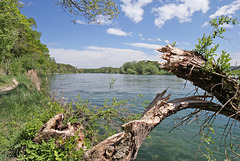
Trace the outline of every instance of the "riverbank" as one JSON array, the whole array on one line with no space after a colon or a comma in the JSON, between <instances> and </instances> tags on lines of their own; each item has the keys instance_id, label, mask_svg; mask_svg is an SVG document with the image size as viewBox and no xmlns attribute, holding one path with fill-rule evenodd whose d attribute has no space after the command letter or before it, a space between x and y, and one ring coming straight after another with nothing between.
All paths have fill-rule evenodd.
<instances>
[{"instance_id":1,"label":"riverbank","mask_svg":"<svg viewBox=\"0 0 240 161\"><path fill-rule=\"evenodd\" d=\"M22 75L14 78L20 82L17 86L6 94L2 94L0 100L0 129L1 127L0 136L0 160L76 160L80 160L84 153L85 148L89 149L98 142L115 132L108 124L112 124L111 120L113 119L122 124L122 121L129 121L129 119L136 119L135 114L131 115L123 106L127 103L123 101L118 102L115 98L109 105L106 101L106 106L98 108L89 108L89 103L84 101L78 95L78 101L74 102L74 108L72 103L69 104L44 95L42 91L38 91L35 84L31 81L27 75ZM62 143L62 138L55 138L51 135L47 135L48 140L45 140L37 144L34 141L40 129L43 129L46 122L58 114L60 114L64 116L62 127L65 131L65 126L82 124L86 123L88 126L84 127L84 146L82 149L76 148L79 144L79 135L67 137ZM104 136L98 134L100 128L104 132ZM62 133L61 129L58 125L54 131L59 131ZM79 116L83 116L87 118L79 118ZM88 119L88 122L83 121ZM61 146L58 145L60 141ZM100 112L103 115L99 115Z\"/></svg>"},{"instance_id":2,"label":"riverbank","mask_svg":"<svg viewBox=\"0 0 240 161\"><path fill-rule=\"evenodd\" d=\"M47 106L48 102L52 102L43 94L38 90L35 84L31 81L27 75L20 75L15 77L9 76L1 76L1 83L0 87L6 91L2 93L0 95L0 129L0 160L16 160L16 157L19 158L23 157L22 159L24 160L24 154L21 154L19 148L23 148L30 145L28 142L32 139L40 128L45 122L47 120L60 111L59 108L51 109L53 108ZM9 89L14 86L12 89L7 91L5 89ZM11 81L14 79L15 84Z\"/></svg>"},{"instance_id":3,"label":"riverbank","mask_svg":"<svg viewBox=\"0 0 240 161\"><path fill-rule=\"evenodd\" d=\"M35 107L40 104L40 99L39 101L40 96L35 89L31 81L26 78L28 76L22 75L17 77L7 76L1 76L1 84L0 86L2 91L0 101L0 130L1 128L0 135L0 160L9 160L10 150L16 137L21 131L30 118L31 113L35 112ZM16 84L12 82L13 79L17 81ZM17 82L20 82L19 85Z\"/></svg>"}]
</instances>

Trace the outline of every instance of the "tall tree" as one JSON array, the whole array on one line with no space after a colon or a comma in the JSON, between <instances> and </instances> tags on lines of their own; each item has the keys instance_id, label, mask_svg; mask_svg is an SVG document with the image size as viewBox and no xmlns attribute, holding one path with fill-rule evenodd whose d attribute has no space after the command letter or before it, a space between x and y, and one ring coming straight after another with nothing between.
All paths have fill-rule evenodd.
<instances>
[{"instance_id":1,"label":"tall tree","mask_svg":"<svg viewBox=\"0 0 240 161\"><path fill-rule=\"evenodd\" d=\"M37 27L35 20L32 18L28 18L22 14L20 10L22 6L18 0L2 0L0 3L0 53L1 68L4 70L6 74L14 74L21 73L27 70L34 69L41 73L46 73L51 68L51 63L56 63L51 60L47 46L40 41L41 33L40 33L34 29Z\"/></svg>"},{"instance_id":2,"label":"tall tree","mask_svg":"<svg viewBox=\"0 0 240 161\"><path fill-rule=\"evenodd\" d=\"M7 68L9 65L9 58L11 57L13 48L17 41L20 31L18 27L19 27L23 24L27 23L24 16L21 13L19 9L20 5L19 6L18 0L3 0L1 1L0 2L0 40L1 44L0 45L0 61L1 59L3 65L3 63L7 63Z\"/></svg>"}]
</instances>

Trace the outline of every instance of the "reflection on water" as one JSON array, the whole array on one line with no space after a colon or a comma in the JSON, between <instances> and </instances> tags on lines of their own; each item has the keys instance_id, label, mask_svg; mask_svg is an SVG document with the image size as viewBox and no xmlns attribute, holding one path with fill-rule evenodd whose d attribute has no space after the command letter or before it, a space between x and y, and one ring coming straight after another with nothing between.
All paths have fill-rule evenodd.
<instances>
[{"instance_id":1,"label":"reflection on water","mask_svg":"<svg viewBox=\"0 0 240 161\"><path fill-rule=\"evenodd\" d=\"M188 81L185 88L185 80L180 79L175 76L167 75L147 76L149 75L132 75L110 74L64 74L62 75L53 75L48 77L50 84L50 90L57 90L58 96L67 98L70 100L76 100L76 96L80 93L82 99L91 101L92 104L99 106L103 105L105 98L111 98L115 97L119 100L126 99L133 99L140 94L144 94L144 99L151 101L157 94L168 88L168 91L171 95L171 99L179 97L185 97L195 89ZM168 161L180 161L195 160L196 153L199 145L199 138L197 137L191 140L191 139L199 130L199 126L193 123L181 129L177 128L170 133L169 132L174 125L174 119L185 115L191 112L193 110L187 110L181 111L165 120L151 132L151 139L145 140L138 154L137 161L155 160ZM217 134L223 131L223 122L227 120L224 116L223 118L216 121L218 129ZM137 104L137 106L133 108L139 112L144 111L140 104ZM217 155L220 160L224 160L224 154L220 151ZM113 89L110 89L109 82L114 79ZM196 160L207 160L201 157ZM199 151L198 156L201 156Z\"/></svg>"}]
</instances>

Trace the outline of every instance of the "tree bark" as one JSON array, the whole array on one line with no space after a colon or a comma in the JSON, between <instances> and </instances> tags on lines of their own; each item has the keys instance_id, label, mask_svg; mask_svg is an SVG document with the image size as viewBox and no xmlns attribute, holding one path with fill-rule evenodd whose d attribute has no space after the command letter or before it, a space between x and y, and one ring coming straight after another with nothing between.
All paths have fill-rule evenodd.
<instances>
[{"instance_id":1,"label":"tree bark","mask_svg":"<svg viewBox=\"0 0 240 161\"><path fill-rule=\"evenodd\" d=\"M78 144L77 142L76 149L78 149L78 150L82 148L85 149L84 145L83 144L84 136L83 132L82 132L84 128L83 127L80 123L75 123L71 125L71 123L67 123L66 127L62 125L62 123L64 119L64 114L61 113L56 115L46 122L38 132L38 133L34 139L33 138L33 142L37 144L42 143L42 141L44 141L46 142L50 140L50 138L55 138L57 146L63 146L66 139L69 139L69 137L74 136L77 134L78 137L77 138ZM58 141L61 137L62 139L63 144L59 143L59 141Z\"/></svg>"},{"instance_id":2,"label":"tree bark","mask_svg":"<svg viewBox=\"0 0 240 161\"><path fill-rule=\"evenodd\" d=\"M197 53L191 51L187 51L176 48L170 44L169 45L156 49L160 52L165 53L159 57L167 61L160 62L160 67L165 70L170 71L178 77L191 81L194 85L199 87L217 98L217 99L223 106L218 109L219 110L218 114L222 110L226 111L225 115L233 118L239 120L240 95L240 87L239 82L235 80L231 77L227 75L223 72L219 70L217 72L204 70L203 69L204 63L207 61L203 57Z\"/></svg>"},{"instance_id":3,"label":"tree bark","mask_svg":"<svg viewBox=\"0 0 240 161\"><path fill-rule=\"evenodd\" d=\"M186 109L187 108L191 108L208 109L212 112L220 106L212 102L207 101L203 100L208 96L195 96L184 98L172 100L167 102L169 99L170 95L163 97L166 92L166 90L160 94L158 94L151 104L147 107L141 119L137 120L131 121L123 125L122 126L123 132L114 135L105 140L86 152L85 155L85 160L104 161L117 160L121 160L128 161L136 159L138 151L143 142L149 133L164 119L180 110ZM211 105L211 109L207 108Z\"/></svg>"}]
</instances>

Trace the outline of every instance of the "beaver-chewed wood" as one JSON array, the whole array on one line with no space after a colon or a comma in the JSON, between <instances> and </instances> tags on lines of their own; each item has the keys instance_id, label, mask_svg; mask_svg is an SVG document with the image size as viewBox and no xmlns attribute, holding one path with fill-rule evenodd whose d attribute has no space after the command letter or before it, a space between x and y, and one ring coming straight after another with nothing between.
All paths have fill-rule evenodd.
<instances>
[{"instance_id":1,"label":"beaver-chewed wood","mask_svg":"<svg viewBox=\"0 0 240 161\"><path fill-rule=\"evenodd\" d=\"M156 50L164 54L159 57L166 61L160 61L160 67L165 70L170 71L178 77L191 81L195 86L199 87L210 94L216 97L223 106L218 109L219 110L218 114L222 110L226 112L225 115L229 116L239 121L240 113L239 109L240 107L240 86L239 82L219 69L215 71L208 70L204 70L203 68L206 61L203 56L199 54L192 51L188 51L177 48L170 44L162 47Z\"/></svg>"},{"instance_id":2,"label":"beaver-chewed wood","mask_svg":"<svg viewBox=\"0 0 240 161\"><path fill-rule=\"evenodd\" d=\"M123 132L114 135L105 140L86 152L85 155L85 160L98 160L104 161L117 160L128 161L136 159L138 151L143 142L150 132L164 119L180 110L188 108L195 108L206 109L210 106L212 107L211 111L213 111L220 106L210 101L203 100L208 96L196 96L177 99L169 101L170 95L164 97L166 90L161 93L162 94L157 94L156 98L150 104L146 109L141 119L137 120L131 121L123 125L122 126Z\"/></svg>"}]
</instances>

